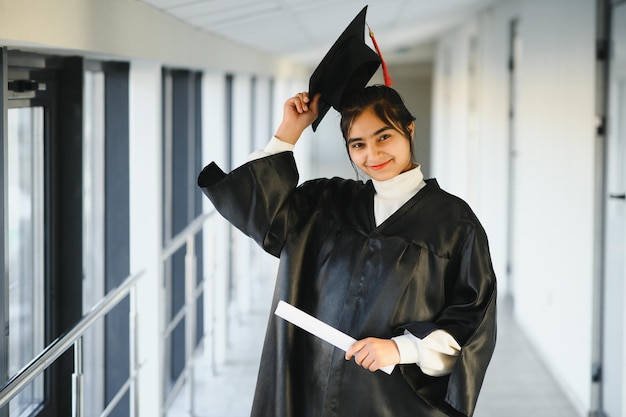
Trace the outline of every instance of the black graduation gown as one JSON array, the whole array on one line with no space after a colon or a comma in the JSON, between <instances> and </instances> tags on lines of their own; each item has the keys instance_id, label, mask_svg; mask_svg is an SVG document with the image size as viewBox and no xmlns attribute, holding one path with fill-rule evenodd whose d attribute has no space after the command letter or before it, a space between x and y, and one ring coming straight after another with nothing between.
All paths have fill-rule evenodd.
<instances>
[{"instance_id":1,"label":"black graduation gown","mask_svg":"<svg viewBox=\"0 0 626 417\"><path fill-rule=\"evenodd\" d=\"M197 183L224 217L280 260L272 308L282 299L357 339L368 337L389 338L403 333L405 328L420 338L437 329L445 329L463 347L451 374L443 377L429 377L416 365L398 365L390 376L380 371L373 373L344 358L344 352L273 315L269 319L259 371L252 413L252 417L281 417L374 416L391 417L472 416L481 385L495 345L496 323L496 283L484 230L467 204L440 189L435 180L428 180L426 186L381 225L375 226L373 207L373 183L336 178L313 180L298 186L298 172L291 152L284 152L249 162L225 175L214 162L203 169Z\"/></svg>"}]
</instances>

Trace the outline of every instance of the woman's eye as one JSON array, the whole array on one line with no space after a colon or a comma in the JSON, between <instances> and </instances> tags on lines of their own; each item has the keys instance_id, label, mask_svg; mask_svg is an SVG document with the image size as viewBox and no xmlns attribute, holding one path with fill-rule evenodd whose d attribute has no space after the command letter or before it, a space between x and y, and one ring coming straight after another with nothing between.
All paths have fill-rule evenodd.
<instances>
[{"instance_id":1,"label":"woman's eye","mask_svg":"<svg viewBox=\"0 0 626 417\"><path fill-rule=\"evenodd\" d=\"M383 141L389 138L391 136L388 134L384 134L386 135L381 135L379 139L379 141Z\"/></svg>"},{"instance_id":2,"label":"woman's eye","mask_svg":"<svg viewBox=\"0 0 626 417\"><path fill-rule=\"evenodd\" d=\"M354 149L357 149L363 147L363 144L361 143L354 143L350 146Z\"/></svg>"}]
</instances>

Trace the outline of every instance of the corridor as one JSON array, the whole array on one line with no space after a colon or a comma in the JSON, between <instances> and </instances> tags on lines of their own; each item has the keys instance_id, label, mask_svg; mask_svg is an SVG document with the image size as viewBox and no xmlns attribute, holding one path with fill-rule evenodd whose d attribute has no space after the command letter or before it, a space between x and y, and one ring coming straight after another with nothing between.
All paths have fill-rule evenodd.
<instances>
[{"instance_id":1,"label":"corridor","mask_svg":"<svg viewBox=\"0 0 626 417\"><path fill-rule=\"evenodd\" d=\"M498 343L485 381L474 417L573 417L580 416L561 390L512 318L508 307L501 302L498 320ZM232 348L227 363L213 374L209 361L201 359L197 362L195 396L195 417L247 417L250 410L266 322L269 312L267 308L270 297L268 288L263 288L254 295L253 311L248 315L241 318L230 342ZM167 417L188 417L188 394L183 390Z\"/></svg>"}]
</instances>

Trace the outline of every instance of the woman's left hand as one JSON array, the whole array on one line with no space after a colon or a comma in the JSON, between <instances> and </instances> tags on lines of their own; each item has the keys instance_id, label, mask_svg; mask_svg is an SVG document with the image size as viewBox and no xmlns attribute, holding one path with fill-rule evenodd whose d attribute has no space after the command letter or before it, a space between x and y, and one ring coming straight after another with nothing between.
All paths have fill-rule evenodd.
<instances>
[{"instance_id":1,"label":"woman's left hand","mask_svg":"<svg viewBox=\"0 0 626 417\"><path fill-rule=\"evenodd\" d=\"M390 339L382 339L370 337L355 342L346 352L345 359L350 360L353 356L356 363L361 366L373 372L383 367L398 364L400 360L400 354L396 343Z\"/></svg>"}]
</instances>

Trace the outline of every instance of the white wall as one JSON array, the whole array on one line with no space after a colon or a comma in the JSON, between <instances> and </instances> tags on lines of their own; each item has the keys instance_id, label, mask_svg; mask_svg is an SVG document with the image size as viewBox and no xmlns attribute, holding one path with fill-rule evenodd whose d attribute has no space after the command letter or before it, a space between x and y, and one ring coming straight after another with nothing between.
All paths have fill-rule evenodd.
<instances>
[{"instance_id":1,"label":"white wall","mask_svg":"<svg viewBox=\"0 0 626 417\"><path fill-rule=\"evenodd\" d=\"M595 3L585 0L554 0L547 2L521 0L498 3L440 39L437 53L433 127L433 170L443 187L467 200L477 213L489 234L494 266L500 282L500 292L511 291L515 299L515 313L519 323L581 415L589 411L591 386L592 306L595 174L594 158L595 64ZM519 89L516 105L516 123L517 155L513 189L515 201L513 261L514 280L508 289L506 276L508 161L508 74L507 70L509 25L512 18L520 18L522 57L517 69ZM473 34L477 36L480 54L479 66L478 133L474 139L468 136L469 113L467 103L470 86L467 65L469 39Z\"/></svg>"},{"instance_id":2,"label":"white wall","mask_svg":"<svg viewBox=\"0 0 626 417\"><path fill-rule=\"evenodd\" d=\"M520 321L539 349L555 374L579 405L587 409L590 386L591 329L594 238L595 154L594 150L595 134L595 3L585 0L569 1L537 3L530 1L524 4L524 15L522 24L523 54L532 56L532 60L522 58L520 70L522 74L519 125L519 168L521 172L517 198L520 203L515 225L517 240L515 290ZM580 342L571 344L565 349L555 349L574 334Z\"/></svg>"},{"instance_id":3,"label":"white wall","mask_svg":"<svg viewBox=\"0 0 626 417\"><path fill-rule=\"evenodd\" d=\"M435 77L433 89L433 107L431 156L432 174L443 188L466 200L477 214L488 234L494 268L499 279L499 294L506 293L507 204L508 96L508 79L506 62L508 58L508 20L515 12L515 2L506 2L468 22L463 26L439 39L435 62ZM478 48L478 66L473 87L469 84L468 54L471 37L476 37ZM476 90L476 132L474 136L470 135L470 110L469 99L470 87Z\"/></svg>"},{"instance_id":4,"label":"white wall","mask_svg":"<svg viewBox=\"0 0 626 417\"><path fill-rule=\"evenodd\" d=\"M389 67L390 74L393 82L392 87L398 91L402 97L406 106L416 119L415 122L414 143L415 155L416 161L420 163L423 174L426 178L430 178L431 166L430 158L431 154L431 141L432 75L433 71L432 62L425 62L417 64L391 65Z\"/></svg>"},{"instance_id":5,"label":"white wall","mask_svg":"<svg viewBox=\"0 0 626 417\"><path fill-rule=\"evenodd\" d=\"M509 123L508 119L509 103L509 74L508 70L510 21L520 16L519 1L502 2L498 7L484 12L472 24L476 24L479 45L478 92L479 133L477 159L471 165L477 174L474 197L471 202L488 233L494 268L499 279L499 294L504 295L511 291L507 274L508 254L508 238L507 227L509 219L508 208L509 176Z\"/></svg>"}]
</instances>

